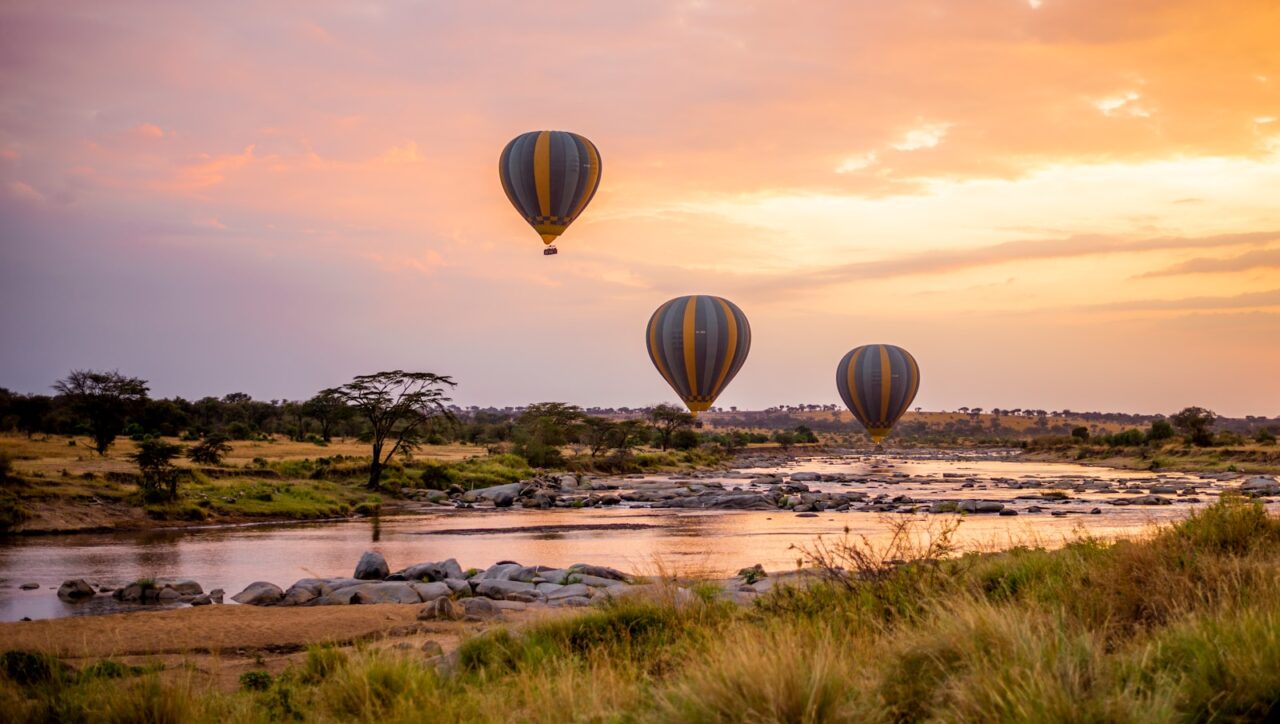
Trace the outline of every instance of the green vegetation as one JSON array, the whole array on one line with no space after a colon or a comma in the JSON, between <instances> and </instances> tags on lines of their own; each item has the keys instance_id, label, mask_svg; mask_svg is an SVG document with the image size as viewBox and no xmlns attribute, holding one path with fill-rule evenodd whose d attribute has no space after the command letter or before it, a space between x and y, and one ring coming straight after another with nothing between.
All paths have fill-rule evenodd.
<instances>
[{"instance_id":1,"label":"green vegetation","mask_svg":"<svg viewBox=\"0 0 1280 724\"><path fill-rule=\"evenodd\" d=\"M421 483L423 487L442 490L456 484L465 489L480 488L515 482L532 477L536 473L524 458L513 454L501 454L482 457L474 457L452 462L426 461L422 464Z\"/></svg>"},{"instance_id":2,"label":"green vegetation","mask_svg":"<svg viewBox=\"0 0 1280 724\"><path fill-rule=\"evenodd\" d=\"M125 670L106 687L101 677L78 675L50 658L15 651L4 655L0 705L14 718L76 720L107 715L118 720L247 721L284 719L390 721L421 719L503 721L615 720L620 721L1262 721L1280 715L1280 522L1256 503L1228 497L1185 521L1140 540L1106 544L1085 538L1056 551L1025 547L1002 553L946 557L946 535L925 540L905 534L880 550L855 540L832 544L825 562L845 561L849 573L799 588L782 587L747 609L720 601L714 587L697 586L695 595L660 594L653 600L623 600L584 614L532 624L519 630L495 629L467 640L442 669L420 655L389 650L312 648L305 660L275 677L254 675L239 692L222 692Z\"/></svg>"}]
</instances>

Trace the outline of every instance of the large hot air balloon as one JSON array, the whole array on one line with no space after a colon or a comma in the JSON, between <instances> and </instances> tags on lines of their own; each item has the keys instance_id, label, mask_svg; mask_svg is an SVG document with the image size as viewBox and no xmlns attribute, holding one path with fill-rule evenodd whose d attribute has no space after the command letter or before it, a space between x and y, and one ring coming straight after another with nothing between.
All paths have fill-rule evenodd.
<instances>
[{"instance_id":1,"label":"large hot air balloon","mask_svg":"<svg viewBox=\"0 0 1280 724\"><path fill-rule=\"evenodd\" d=\"M742 367L750 348L751 334L749 323L742 311L731 302L720 297L705 295L692 295L674 298L660 306L650 318L646 332L646 344L651 360L662 376L694 414L709 409L719 394Z\"/></svg>"},{"instance_id":2,"label":"large hot air balloon","mask_svg":"<svg viewBox=\"0 0 1280 724\"><path fill-rule=\"evenodd\" d=\"M892 345L874 344L855 348L846 354L837 365L836 383L840 396L856 418L865 426L873 441L878 445L903 413L908 409L918 390L920 380L919 367L912 355L902 348Z\"/></svg>"},{"instance_id":3,"label":"large hot air balloon","mask_svg":"<svg viewBox=\"0 0 1280 724\"><path fill-rule=\"evenodd\" d=\"M578 216L592 199L599 185L602 169L601 157L595 145L585 137L569 132L544 130L521 134L507 144L500 157L499 174L506 195L516 209L542 238L547 247L543 253L549 255L557 253L554 242Z\"/></svg>"}]
</instances>

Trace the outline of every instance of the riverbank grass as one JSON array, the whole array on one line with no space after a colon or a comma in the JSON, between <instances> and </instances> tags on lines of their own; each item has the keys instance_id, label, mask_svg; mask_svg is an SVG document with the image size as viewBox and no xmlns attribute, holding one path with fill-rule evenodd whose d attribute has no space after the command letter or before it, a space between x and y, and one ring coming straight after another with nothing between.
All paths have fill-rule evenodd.
<instances>
[{"instance_id":1,"label":"riverbank grass","mask_svg":"<svg viewBox=\"0 0 1280 724\"><path fill-rule=\"evenodd\" d=\"M749 608L668 588L651 600L625 599L576 616L479 634L444 660L373 646L313 649L304 662L240 692L220 691L189 676L166 679L149 673L91 682L63 669L37 682L7 675L0 687L0 706L20 719L78 719L110 711L126 719L202 721L301 720L410 721L422 718L493 721L633 720L638 721L891 721L941 719L955 721L1257 721L1280 716L1280 522L1256 502L1228 497L1184 521L1141 539L1108 544L1084 538L1057 550L1024 549L937 559L925 551L878 574L819 577L809 586L778 589Z\"/></svg>"}]
</instances>

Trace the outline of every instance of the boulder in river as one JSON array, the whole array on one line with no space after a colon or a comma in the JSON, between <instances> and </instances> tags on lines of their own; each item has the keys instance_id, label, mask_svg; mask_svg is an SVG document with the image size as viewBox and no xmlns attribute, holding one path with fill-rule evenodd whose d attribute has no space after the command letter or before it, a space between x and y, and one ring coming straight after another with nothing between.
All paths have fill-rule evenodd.
<instances>
[{"instance_id":1,"label":"boulder in river","mask_svg":"<svg viewBox=\"0 0 1280 724\"><path fill-rule=\"evenodd\" d=\"M28 582L20 585L18 589L26 591L31 590L36 590L40 588L40 584L35 582Z\"/></svg>"},{"instance_id":2,"label":"boulder in river","mask_svg":"<svg viewBox=\"0 0 1280 724\"><path fill-rule=\"evenodd\" d=\"M1274 478L1266 476L1256 476L1243 482L1240 487L1240 491L1246 495L1257 497L1280 495L1280 483Z\"/></svg>"},{"instance_id":3,"label":"boulder in river","mask_svg":"<svg viewBox=\"0 0 1280 724\"><path fill-rule=\"evenodd\" d=\"M241 592L231 597L237 603L248 605L273 605L278 603L284 598L284 591L274 584L263 581L259 581L250 584Z\"/></svg>"},{"instance_id":4,"label":"boulder in river","mask_svg":"<svg viewBox=\"0 0 1280 724\"><path fill-rule=\"evenodd\" d=\"M94 596L96 592L87 582L82 579L66 580L62 583L57 592L58 598L64 601L71 602L78 602Z\"/></svg>"},{"instance_id":5,"label":"boulder in river","mask_svg":"<svg viewBox=\"0 0 1280 724\"><path fill-rule=\"evenodd\" d=\"M384 580L390 573L385 558L379 553L375 551L366 551L361 557L356 567L353 577L360 580Z\"/></svg>"}]
</instances>

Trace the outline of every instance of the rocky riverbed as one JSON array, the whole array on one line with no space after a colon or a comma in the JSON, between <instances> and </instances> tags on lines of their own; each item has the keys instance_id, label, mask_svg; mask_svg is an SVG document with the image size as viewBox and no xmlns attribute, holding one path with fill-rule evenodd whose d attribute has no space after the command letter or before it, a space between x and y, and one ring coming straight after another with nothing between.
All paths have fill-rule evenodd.
<instances>
[{"instance_id":1,"label":"rocky riverbed","mask_svg":"<svg viewBox=\"0 0 1280 724\"><path fill-rule=\"evenodd\" d=\"M983 549L1006 545L1056 545L1082 532L1101 537L1133 534L1181 517L1227 493L1247 495L1280 509L1280 484L1275 477L1232 473L1149 473L1053 463L1025 463L1001 453L924 451L881 456L838 454L806 458L746 457L732 470L621 477L547 476L482 490L421 491L407 514L382 520L21 540L0 548L0 619L44 618L229 603L256 582L268 601L278 589L282 606L313 606L395 600L424 606L442 597L486 599L507 606L572 607L638 585L634 576L612 578L585 570L583 565L637 572L668 568L726 582L729 572L760 561L772 571L795 568L797 547L845 530L873 539L887 528L886 516L963 516L959 542ZM355 575L350 562L370 548L391 559L435 561L369 578ZM476 572L454 565L442 573L434 571L452 558L480 565ZM524 572L502 576L512 560L539 561L542 566L514 566Z\"/></svg>"},{"instance_id":2,"label":"rocky riverbed","mask_svg":"<svg viewBox=\"0 0 1280 724\"><path fill-rule=\"evenodd\" d=\"M469 491L457 486L445 491L420 491L413 495L422 504L460 509L489 508L500 509L601 508L617 506L717 510L784 511L802 515L830 512L969 514L1013 515L1043 513L1051 515L1100 514L1109 507L1205 503L1228 491L1262 498L1280 497L1280 484L1275 477L1234 473L1115 474L1113 470L1096 474L997 476L960 472L917 474L908 469L909 456L893 460L839 455L791 463L801 469L780 471L772 458L742 458L734 470L616 477L601 477L570 474L547 475L520 482ZM864 473L830 469L848 467L852 459L869 468ZM939 459L935 451L927 459Z\"/></svg>"},{"instance_id":3,"label":"rocky riverbed","mask_svg":"<svg viewBox=\"0 0 1280 724\"><path fill-rule=\"evenodd\" d=\"M296 607L373 604L424 604L418 615L419 620L480 620L499 616L505 611L521 611L531 607L568 608L589 606L622 596L655 595L661 590L684 596L694 595L670 579L659 583L606 566L579 563L562 568L503 561L483 569L463 569L455 559L414 564L392 572L382 554L369 550L360 557L351 576L301 579L284 588L270 581L255 581L229 599L237 604L253 606ZM100 594L109 594L114 600L136 604L167 604L182 602L195 606L223 604L224 593L220 588L205 594L202 586L194 580L147 580L128 583L118 588L74 578L63 583L56 594L66 602L83 602ZM742 569L735 577L711 581L715 594L744 605L772 588L777 580L802 575L794 572L771 576L758 565Z\"/></svg>"}]
</instances>

